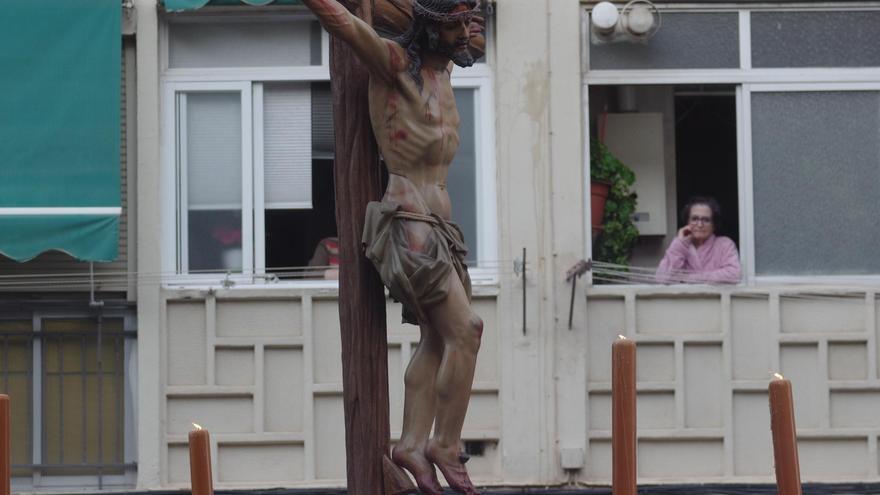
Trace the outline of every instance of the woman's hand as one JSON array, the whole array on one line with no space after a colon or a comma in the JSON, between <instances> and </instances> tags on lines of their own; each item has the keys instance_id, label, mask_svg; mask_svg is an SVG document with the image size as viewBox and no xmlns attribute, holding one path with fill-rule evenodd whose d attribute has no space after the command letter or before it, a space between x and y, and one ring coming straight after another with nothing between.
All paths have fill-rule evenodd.
<instances>
[{"instance_id":1,"label":"woman's hand","mask_svg":"<svg viewBox=\"0 0 880 495\"><path fill-rule=\"evenodd\" d=\"M692 231L690 225L686 225L679 230L677 236L680 239L687 241L691 240L692 235Z\"/></svg>"}]
</instances>

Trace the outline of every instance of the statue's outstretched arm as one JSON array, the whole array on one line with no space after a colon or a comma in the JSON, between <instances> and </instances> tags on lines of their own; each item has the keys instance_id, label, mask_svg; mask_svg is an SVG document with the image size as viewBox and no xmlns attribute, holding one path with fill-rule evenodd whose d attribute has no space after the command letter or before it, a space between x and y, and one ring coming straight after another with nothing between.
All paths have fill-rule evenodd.
<instances>
[{"instance_id":1,"label":"statue's outstretched arm","mask_svg":"<svg viewBox=\"0 0 880 495\"><path fill-rule=\"evenodd\" d=\"M355 52L361 61L368 66L372 74L391 82L394 74L405 69L405 52L397 43L381 38L372 27L352 14L336 0L303 0L303 2L318 18L323 27L333 36L347 43Z\"/></svg>"}]
</instances>

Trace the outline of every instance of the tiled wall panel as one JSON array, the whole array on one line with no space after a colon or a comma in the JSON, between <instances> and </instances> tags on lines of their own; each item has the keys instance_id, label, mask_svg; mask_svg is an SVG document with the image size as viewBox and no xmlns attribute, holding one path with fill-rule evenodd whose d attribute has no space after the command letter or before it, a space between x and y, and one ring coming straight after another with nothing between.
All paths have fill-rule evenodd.
<instances>
[{"instance_id":1,"label":"tiled wall panel","mask_svg":"<svg viewBox=\"0 0 880 495\"><path fill-rule=\"evenodd\" d=\"M767 297L731 297L731 334L733 378L739 380L755 379L760 380L766 379L771 368L771 354L773 347L771 343L771 326L769 301Z\"/></svg>"},{"instance_id":2,"label":"tiled wall panel","mask_svg":"<svg viewBox=\"0 0 880 495\"><path fill-rule=\"evenodd\" d=\"M733 395L733 429L734 475L739 476L770 476L773 470L772 441L768 433L770 429L770 420L768 402L768 394L764 392L738 392Z\"/></svg>"},{"instance_id":3,"label":"tiled wall panel","mask_svg":"<svg viewBox=\"0 0 880 495\"><path fill-rule=\"evenodd\" d=\"M240 483L250 484L255 482L268 483L281 483L304 479L304 450L302 445L292 444L284 444L264 445L256 444L219 444L218 449L217 474L219 482Z\"/></svg>"},{"instance_id":4,"label":"tiled wall panel","mask_svg":"<svg viewBox=\"0 0 880 495\"><path fill-rule=\"evenodd\" d=\"M828 346L828 359L829 363L828 372L828 378L835 381L856 380L866 380L868 377L868 347L866 342L830 342Z\"/></svg>"},{"instance_id":5,"label":"tiled wall panel","mask_svg":"<svg viewBox=\"0 0 880 495\"><path fill-rule=\"evenodd\" d=\"M178 444L176 445L170 445L167 452L167 461L168 467L167 472L169 483L190 485L191 481L190 470L189 450L187 444Z\"/></svg>"},{"instance_id":6,"label":"tiled wall panel","mask_svg":"<svg viewBox=\"0 0 880 495\"><path fill-rule=\"evenodd\" d=\"M675 427L675 398L673 392L639 392L637 398L637 427L640 429L671 429Z\"/></svg>"},{"instance_id":7,"label":"tiled wall panel","mask_svg":"<svg viewBox=\"0 0 880 495\"><path fill-rule=\"evenodd\" d=\"M859 297L822 297L822 294L806 294L795 297L780 297L780 306L781 331L785 333L830 333L865 332L865 318L864 299Z\"/></svg>"},{"instance_id":8,"label":"tiled wall panel","mask_svg":"<svg viewBox=\"0 0 880 495\"><path fill-rule=\"evenodd\" d=\"M589 377L592 382L610 382L610 375L611 359L608 351L613 341L618 335L626 333L625 326L625 306L623 298L602 299L588 300L587 305L588 350L589 354L588 364L589 368Z\"/></svg>"},{"instance_id":9,"label":"tiled wall panel","mask_svg":"<svg viewBox=\"0 0 880 495\"><path fill-rule=\"evenodd\" d=\"M800 439L798 447L802 477L805 481L829 479L863 479L873 474L870 466L867 443L867 439L856 439L831 438L827 439Z\"/></svg>"},{"instance_id":10,"label":"tiled wall panel","mask_svg":"<svg viewBox=\"0 0 880 495\"><path fill-rule=\"evenodd\" d=\"M649 297L639 301L636 317L637 331L642 334L663 335L708 334L716 334L721 332L720 305L720 298Z\"/></svg>"},{"instance_id":11,"label":"tiled wall panel","mask_svg":"<svg viewBox=\"0 0 880 495\"><path fill-rule=\"evenodd\" d=\"M215 352L215 376L218 385L226 385L230 386L243 385L253 385L255 377L254 372L254 351L253 347L246 347L244 348L217 348Z\"/></svg>"},{"instance_id":12,"label":"tiled wall panel","mask_svg":"<svg viewBox=\"0 0 880 495\"><path fill-rule=\"evenodd\" d=\"M267 348L264 352L264 368L263 381L265 389L264 398L264 428L266 432L302 432L304 424L305 383L300 379L295 378L304 376L304 362L302 350L293 348Z\"/></svg>"},{"instance_id":13,"label":"tiled wall panel","mask_svg":"<svg viewBox=\"0 0 880 495\"><path fill-rule=\"evenodd\" d=\"M646 382L673 382L675 379L675 357L674 346L669 344L643 344L637 348L637 377L639 381Z\"/></svg>"},{"instance_id":14,"label":"tiled wall panel","mask_svg":"<svg viewBox=\"0 0 880 495\"><path fill-rule=\"evenodd\" d=\"M164 354L165 384L164 408L165 442L163 482L170 487L183 487L189 483L187 435L195 421L210 430L216 481L219 487L341 486L345 484L345 432L342 393L341 344L337 299L328 296L314 297L301 291L291 294L251 295L228 291L228 295L167 290L165 294ZM498 335L495 297L477 297L472 305L486 325L476 368L475 385L462 436L483 452L472 457L468 468L476 481L499 481L501 465ZM420 336L418 327L399 324L400 304L388 302L388 354L392 441L400 435L404 395L404 374L410 357L416 350Z\"/></svg>"},{"instance_id":15,"label":"tiled wall panel","mask_svg":"<svg viewBox=\"0 0 880 495\"><path fill-rule=\"evenodd\" d=\"M792 380L793 397L796 404L795 412L797 426L801 428L817 428L821 426L823 417L827 416L827 412L823 410L824 379L825 373L820 368L818 344L785 344L780 347L780 353L781 371L784 376Z\"/></svg>"},{"instance_id":16,"label":"tiled wall panel","mask_svg":"<svg viewBox=\"0 0 880 495\"><path fill-rule=\"evenodd\" d=\"M611 395L610 392L595 392L588 395L589 415L589 428L593 431L610 431L612 427L611 413L612 409Z\"/></svg>"},{"instance_id":17,"label":"tiled wall panel","mask_svg":"<svg viewBox=\"0 0 880 495\"><path fill-rule=\"evenodd\" d=\"M345 445L344 415L342 397L338 396L321 396L315 398L315 436L321 440L315 443L315 451L316 479L345 479L345 463L340 461L346 458Z\"/></svg>"},{"instance_id":18,"label":"tiled wall panel","mask_svg":"<svg viewBox=\"0 0 880 495\"><path fill-rule=\"evenodd\" d=\"M684 346L684 390L685 412L685 426L691 428L720 428L723 424L723 411L726 388L722 373L722 350L720 345L703 345L691 344Z\"/></svg>"},{"instance_id":19,"label":"tiled wall panel","mask_svg":"<svg viewBox=\"0 0 880 495\"><path fill-rule=\"evenodd\" d=\"M585 467L577 479L591 484L611 482L611 343L620 332L637 342L639 469L640 483L730 482L773 483L774 477L767 385L776 371L792 381L799 441L802 479L813 481L880 481L880 462L877 445L880 434L880 368L877 357L880 352L880 308L875 291L774 288L618 288L595 288L587 295L587 444Z\"/></svg>"},{"instance_id":20,"label":"tiled wall panel","mask_svg":"<svg viewBox=\"0 0 880 495\"><path fill-rule=\"evenodd\" d=\"M880 390L870 391L854 391L839 390L831 392L830 400L831 408L830 421L832 427L841 428L855 428L876 427L880 413Z\"/></svg>"},{"instance_id":21,"label":"tiled wall panel","mask_svg":"<svg viewBox=\"0 0 880 495\"><path fill-rule=\"evenodd\" d=\"M217 333L218 337L243 337L247 338L297 336L302 335L302 328L301 305L295 301L261 301L237 300L235 301L219 301L216 307Z\"/></svg>"},{"instance_id":22,"label":"tiled wall panel","mask_svg":"<svg viewBox=\"0 0 880 495\"><path fill-rule=\"evenodd\" d=\"M715 477L723 475L723 446L721 440L641 440L638 446L638 472L640 476L655 479L666 479L673 480L693 476Z\"/></svg>"},{"instance_id":23,"label":"tiled wall panel","mask_svg":"<svg viewBox=\"0 0 880 495\"><path fill-rule=\"evenodd\" d=\"M612 448L610 440L600 440L594 439L589 442L586 475L586 479L595 480L600 480L607 482L611 479L612 471Z\"/></svg>"},{"instance_id":24,"label":"tiled wall panel","mask_svg":"<svg viewBox=\"0 0 880 495\"><path fill-rule=\"evenodd\" d=\"M167 362L167 377L169 385L199 385L206 384L206 371L205 367L207 351L205 307L203 303L185 303L176 302L167 304Z\"/></svg>"},{"instance_id":25,"label":"tiled wall panel","mask_svg":"<svg viewBox=\"0 0 880 495\"><path fill-rule=\"evenodd\" d=\"M192 423L197 423L213 433L244 433L253 432L253 401L251 397L195 396L169 397L167 401L168 433L173 434L184 434L193 429Z\"/></svg>"}]
</instances>

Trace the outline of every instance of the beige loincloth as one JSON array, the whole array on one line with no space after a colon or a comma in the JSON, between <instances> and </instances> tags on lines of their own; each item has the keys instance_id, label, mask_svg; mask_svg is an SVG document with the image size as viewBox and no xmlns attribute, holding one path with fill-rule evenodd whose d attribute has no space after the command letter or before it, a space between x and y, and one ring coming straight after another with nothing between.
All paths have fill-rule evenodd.
<instances>
[{"instance_id":1,"label":"beige loincloth","mask_svg":"<svg viewBox=\"0 0 880 495\"><path fill-rule=\"evenodd\" d=\"M403 304L403 322L418 325L420 319L425 320L425 309L442 301L448 296L447 279L453 269L461 281L469 301L471 297L471 282L464 260L468 251L460 227L435 215L425 215L402 211L398 202L374 202L367 204L365 224L362 240L367 258L372 262L392 297ZM432 230L425 241L423 250L418 251L410 249L402 220L421 221L431 225Z\"/></svg>"}]
</instances>

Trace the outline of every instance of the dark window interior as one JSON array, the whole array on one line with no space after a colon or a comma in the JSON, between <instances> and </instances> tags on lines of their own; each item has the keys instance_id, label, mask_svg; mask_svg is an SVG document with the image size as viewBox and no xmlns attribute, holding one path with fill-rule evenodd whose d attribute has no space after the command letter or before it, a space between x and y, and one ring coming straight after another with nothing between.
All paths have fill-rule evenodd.
<instances>
[{"instance_id":1,"label":"dark window interior","mask_svg":"<svg viewBox=\"0 0 880 495\"><path fill-rule=\"evenodd\" d=\"M711 87L707 88L676 88L675 102L676 170L677 208L678 212L692 196L712 196L722 205L723 224L717 234L728 236L739 244L736 109L734 87Z\"/></svg>"},{"instance_id":2,"label":"dark window interior","mask_svg":"<svg viewBox=\"0 0 880 495\"><path fill-rule=\"evenodd\" d=\"M735 87L727 85L689 85L685 86L636 86L634 92L621 91L622 86L592 86L589 95L592 138L600 134L601 114L631 111L658 112L671 113L674 120L675 175L676 204L675 223L680 226L680 210L692 196L711 196L716 198L722 206L723 224L718 233L739 242L738 179ZM663 236L641 236L638 245L662 256ZM633 99L627 102L621 94L629 94ZM667 232L667 240L677 232ZM665 143L668 148L673 143Z\"/></svg>"},{"instance_id":3,"label":"dark window interior","mask_svg":"<svg viewBox=\"0 0 880 495\"><path fill-rule=\"evenodd\" d=\"M265 219L266 271L284 277L300 277L304 275L301 270L290 270L294 268L307 267L322 239L337 236L335 189L333 173L335 139L333 131L332 98L329 82L313 82L312 87L312 140L313 144L312 177L312 209L265 209ZM387 183L387 171L382 165L383 186Z\"/></svg>"}]
</instances>

